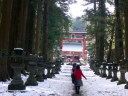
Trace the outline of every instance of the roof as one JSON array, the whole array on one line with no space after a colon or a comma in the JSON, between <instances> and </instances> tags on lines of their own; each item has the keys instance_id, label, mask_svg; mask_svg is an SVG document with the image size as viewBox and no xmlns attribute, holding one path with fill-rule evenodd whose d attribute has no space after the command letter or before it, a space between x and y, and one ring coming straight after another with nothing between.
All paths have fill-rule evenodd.
<instances>
[{"instance_id":1,"label":"roof","mask_svg":"<svg viewBox=\"0 0 128 96\"><path fill-rule=\"evenodd\" d=\"M82 33L86 34L87 32L83 30L73 30L71 31L70 29L69 33L76 33L77 34ZM65 33L67 31L62 31Z\"/></svg>"},{"instance_id":2,"label":"roof","mask_svg":"<svg viewBox=\"0 0 128 96\"><path fill-rule=\"evenodd\" d=\"M77 33L75 34L80 33L88 33L84 31L79 31L75 30L77 31L69 31L69 33Z\"/></svg>"},{"instance_id":3,"label":"roof","mask_svg":"<svg viewBox=\"0 0 128 96\"><path fill-rule=\"evenodd\" d=\"M79 44L63 44L62 52L63 51L69 51L82 52L83 51L83 47L81 43L81 45Z\"/></svg>"}]
</instances>

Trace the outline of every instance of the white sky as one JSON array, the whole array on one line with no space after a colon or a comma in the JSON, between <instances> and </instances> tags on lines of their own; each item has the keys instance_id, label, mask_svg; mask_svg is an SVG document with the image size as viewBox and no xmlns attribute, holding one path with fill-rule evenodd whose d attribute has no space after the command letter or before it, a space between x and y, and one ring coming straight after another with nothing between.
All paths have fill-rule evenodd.
<instances>
[{"instance_id":1,"label":"white sky","mask_svg":"<svg viewBox=\"0 0 128 96\"><path fill-rule=\"evenodd\" d=\"M92 7L92 5L84 6L81 4L85 4L85 1L81 0L77 0L77 3L70 5L69 13L72 17L76 18L74 17L78 17L84 14L83 10L88 9L86 8ZM105 5L109 8L110 12L113 12L114 11L114 7L113 7L108 4Z\"/></svg>"}]
</instances>

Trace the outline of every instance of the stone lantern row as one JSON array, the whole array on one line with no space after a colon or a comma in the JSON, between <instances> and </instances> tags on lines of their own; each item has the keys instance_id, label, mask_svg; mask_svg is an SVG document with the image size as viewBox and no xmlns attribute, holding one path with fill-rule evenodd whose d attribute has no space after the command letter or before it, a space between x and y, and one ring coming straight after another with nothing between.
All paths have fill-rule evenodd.
<instances>
[{"instance_id":1,"label":"stone lantern row","mask_svg":"<svg viewBox=\"0 0 128 96\"><path fill-rule=\"evenodd\" d=\"M9 58L11 62L11 67L13 68L14 74L13 78L11 82L8 86L8 90L25 90L26 86L34 86L38 85L38 82L36 81L42 82L45 80L43 79L51 78L56 74L58 74L60 70L62 64L63 64L61 59L60 58L58 59L54 62L48 62L50 61L45 62L44 63L43 58L42 56L38 56L30 54L26 56L26 55L23 49L21 48L14 48L14 50L9 57ZM21 76L21 72L25 67L25 65L27 65L27 69L29 76L30 77L28 77L26 82L23 81ZM0 50L1 57L5 56L4 55L8 56L7 54L3 54L3 51L2 54Z\"/></svg>"},{"instance_id":2,"label":"stone lantern row","mask_svg":"<svg viewBox=\"0 0 128 96\"><path fill-rule=\"evenodd\" d=\"M117 85L124 84L126 84L124 88L127 89L128 89L128 82L125 78L125 73L127 72L126 65L128 62L126 59L122 59L124 60L120 60L120 62L108 62L110 63L104 62L98 62L95 60L91 60L90 63L90 67L94 72L97 76L98 75L103 78L110 79L111 79L111 82L118 81ZM120 78L117 77L117 73L119 70L120 74Z\"/></svg>"}]
</instances>

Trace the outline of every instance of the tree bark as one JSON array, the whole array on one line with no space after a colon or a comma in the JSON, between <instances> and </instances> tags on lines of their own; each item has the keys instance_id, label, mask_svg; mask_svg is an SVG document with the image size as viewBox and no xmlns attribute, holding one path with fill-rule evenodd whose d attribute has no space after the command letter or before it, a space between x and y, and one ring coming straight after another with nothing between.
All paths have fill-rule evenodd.
<instances>
[{"instance_id":1,"label":"tree bark","mask_svg":"<svg viewBox=\"0 0 128 96\"><path fill-rule=\"evenodd\" d=\"M41 22L42 12L41 14L42 10L42 0L38 0L38 6L37 17L37 21L36 32L36 36L35 49L37 56L39 52L40 36L41 26Z\"/></svg>"},{"instance_id":2,"label":"tree bark","mask_svg":"<svg viewBox=\"0 0 128 96\"><path fill-rule=\"evenodd\" d=\"M4 50L8 51L9 40L10 26L11 22L10 24L11 20L11 18L12 4L13 0L3 0L2 13L2 15L0 27L0 50ZM7 57L0 57L0 81L6 81L7 77L8 79L7 64Z\"/></svg>"},{"instance_id":3,"label":"tree bark","mask_svg":"<svg viewBox=\"0 0 128 96\"><path fill-rule=\"evenodd\" d=\"M43 57L45 61L47 60L47 56L48 56L47 52L48 44L48 1L46 0L44 2L44 9L43 22L43 52L42 50L43 54Z\"/></svg>"},{"instance_id":4,"label":"tree bark","mask_svg":"<svg viewBox=\"0 0 128 96\"><path fill-rule=\"evenodd\" d=\"M100 17L99 26L100 24L99 31L99 44L100 42L99 49L99 56L100 62L103 62L104 58L104 42L105 28L105 0L99 0L99 9Z\"/></svg>"},{"instance_id":5,"label":"tree bark","mask_svg":"<svg viewBox=\"0 0 128 96\"><path fill-rule=\"evenodd\" d=\"M26 33L25 42L25 51L29 53L29 54L32 53L30 54L34 53L34 39L35 31L36 17L36 8L33 8L35 7L31 4L31 0L29 2L28 12L27 23Z\"/></svg>"},{"instance_id":6,"label":"tree bark","mask_svg":"<svg viewBox=\"0 0 128 96\"><path fill-rule=\"evenodd\" d=\"M23 19L22 28L22 32L21 36L22 34L21 38L22 36L21 41L21 47L24 48L25 48L25 36L26 30L27 20L28 6L29 0L25 0L21 1L23 2Z\"/></svg>"},{"instance_id":7,"label":"tree bark","mask_svg":"<svg viewBox=\"0 0 128 96\"><path fill-rule=\"evenodd\" d=\"M112 52L112 46L113 38L114 34L115 24L114 22L114 25L112 29L111 37L110 41L108 54L107 57L107 62L110 62L110 60Z\"/></svg>"},{"instance_id":8,"label":"tree bark","mask_svg":"<svg viewBox=\"0 0 128 96\"><path fill-rule=\"evenodd\" d=\"M128 61L128 1L126 0L125 1L124 11L125 23L125 57ZM127 65L127 71L128 69L128 63Z\"/></svg>"},{"instance_id":9,"label":"tree bark","mask_svg":"<svg viewBox=\"0 0 128 96\"><path fill-rule=\"evenodd\" d=\"M20 46L18 46L19 44L19 27L20 21L18 20L20 20L19 16L20 18L19 14L20 16L19 11L20 13L21 4L21 0L13 0L12 12L11 25L10 35L9 46L9 50L11 51L15 48Z\"/></svg>"},{"instance_id":10,"label":"tree bark","mask_svg":"<svg viewBox=\"0 0 128 96\"><path fill-rule=\"evenodd\" d=\"M115 53L116 57L115 55L116 59L115 57L116 61L118 61L124 57L123 54L123 42L122 35L121 22L120 11L120 7L119 3L120 5L119 0L115 0L115 4L116 14L116 26L115 39Z\"/></svg>"}]
</instances>

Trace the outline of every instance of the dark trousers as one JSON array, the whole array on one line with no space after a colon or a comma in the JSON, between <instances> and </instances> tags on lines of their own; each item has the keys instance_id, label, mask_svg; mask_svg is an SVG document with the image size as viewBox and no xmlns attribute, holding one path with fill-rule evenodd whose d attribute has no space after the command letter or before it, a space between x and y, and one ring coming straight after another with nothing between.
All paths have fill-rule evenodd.
<instances>
[{"instance_id":1,"label":"dark trousers","mask_svg":"<svg viewBox=\"0 0 128 96\"><path fill-rule=\"evenodd\" d=\"M76 94L79 94L80 86L75 86Z\"/></svg>"}]
</instances>

